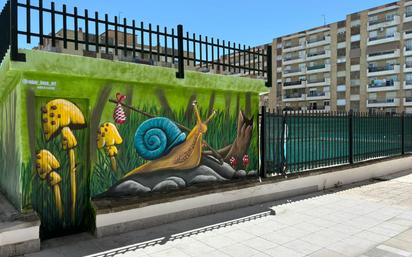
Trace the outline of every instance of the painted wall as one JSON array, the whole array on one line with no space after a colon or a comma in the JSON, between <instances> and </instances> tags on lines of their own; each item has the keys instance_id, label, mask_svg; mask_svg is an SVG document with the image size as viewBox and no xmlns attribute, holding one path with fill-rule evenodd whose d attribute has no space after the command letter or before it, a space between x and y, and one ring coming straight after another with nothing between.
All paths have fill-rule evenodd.
<instances>
[{"instance_id":1,"label":"painted wall","mask_svg":"<svg viewBox=\"0 0 412 257\"><path fill-rule=\"evenodd\" d=\"M255 175L258 163L257 129L258 93L264 90L263 81L244 78L188 72L183 80L176 79L174 69L133 64L35 51L27 51L27 63L4 62L2 77L10 77L7 85L15 88L5 93L0 106L0 110L5 120L16 120L20 126L9 124L0 126L2 134L15 145L13 157L2 155L2 159L11 159L2 165L14 166L13 173L8 169L1 169L0 174L2 181L12 181L16 186L1 182L1 188L18 207L24 209L33 208L40 214L45 237L73 230L90 229L93 223L93 212L90 206L90 197L114 197L126 195L144 195L159 191L175 190L196 184L214 183ZM161 151L153 150L157 143L166 147ZM119 106L116 96L126 96ZM3 151L8 143L1 141ZM155 134L158 128L164 136ZM15 116L21 111L21 120Z\"/></svg>"}]
</instances>

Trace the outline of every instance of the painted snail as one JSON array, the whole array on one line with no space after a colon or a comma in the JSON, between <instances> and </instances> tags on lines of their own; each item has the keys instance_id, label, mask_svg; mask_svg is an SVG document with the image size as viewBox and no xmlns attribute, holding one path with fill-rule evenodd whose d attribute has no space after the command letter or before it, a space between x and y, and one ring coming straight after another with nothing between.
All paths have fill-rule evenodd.
<instances>
[{"instance_id":1,"label":"painted snail","mask_svg":"<svg viewBox=\"0 0 412 257\"><path fill-rule=\"evenodd\" d=\"M207 130L207 124L215 114L214 111L206 121L202 121L197 107L197 103L193 102L194 111L196 118L196 124L187 136L179 130L175 123L166 118L152 118L142 123L135 133L135 147L139 155L149 161L126 174L125 177L132 175L139 172L149 172L167 169L190 169L198 166L202 157L203 137Z\"/></svg>"},{"instance_id":2,"label":"painted snail","mask_svg":"<svg viewBox=\"0 0 412 257\"><path fill-rule=\"evenodd\" d=\"M140 125L136 131L134 141L134 145L137 152L141 157L147 160L154 160L166 155L171 151L171 149L184 142L186 138L186 134L180 131L180 130L175 123L168 119L163 117L155 117L147 120Z\"/></svg>"}]
</instances>

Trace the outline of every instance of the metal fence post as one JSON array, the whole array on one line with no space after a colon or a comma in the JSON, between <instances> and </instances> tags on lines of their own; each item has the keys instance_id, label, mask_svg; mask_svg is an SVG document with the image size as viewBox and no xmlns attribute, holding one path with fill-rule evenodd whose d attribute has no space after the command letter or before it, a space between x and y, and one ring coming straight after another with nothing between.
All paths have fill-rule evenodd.
<instances>
[{"instance_id":1,"label":"metal fence post","mask_svg":"<svg viewBox=\"0 0 412 257\"><path fill-rule=\"evenodd\" d=\"M405 112L402 112L401 115L401 154L404 155L405 153L405 131L404 127L405 119Z\"/></svg>"},{"instance_id":2,"label":"metal fence post","mask_svg":"<svg viewBox=\"0 0 412 257\"><path fill-rule=\"evenodd\" d=\"M282 116L282 128L281 141L280 146L281 144L281 163L280 167L281 169L281 173L285 173L286 162L285 153L285 144L286 128L287 110Z\"/></svg>"},{"instance_id":3,"label":"metal fence post","mask_svg":"<svg viewBox=\"0 0 412 257\"><path fill-rule=\"evenodd\" d=\"M12 61L18 61L25 62L26 60L25 54L19 53L18 50L18 16L17 18L18 12L18 4L17 0L11 0L10 3L10 53L10 57ZM28 5L26 8L30 8Z\"/></svg>"},{"instance_id":4,"label":"metal fence post","mask_svg":"<svg viewBox=\"0 0 412 257\"><path fill-rule=\"evenodd\" d=\"M266 50L266 63L267 80L265 84L266 87L272 87L272 47L271 45L267 45Z\"/></svg>"},{"instance_id":5,"label":"metal fence post","mask_svg":"<svg viewBox=\"0 0 412 257\"><path fill-rule=\"evenodd\" d=\"M265 106L262 106L261 108L260 121L260 150L261 148L260 155L260 177L266 177L266 169L265 150L265 114L266 110Z\"/></svg>"},{"instance_id":6,"label":"metal fence post","mask_svg":"<svg viewBox=\"0 0 412 257\"><path fill-rule=\"evenodd\" d=\"M176 77L182 79L184 78L184 58L183 39L183 25L178 25L177 28L177 37L178 43L177 41L178 51L178 72L176 72Z\"/></svg>"},{"instance_id":7,"label":"metal fence post","mask_svg":"<svg viewBox=\"0 0 412 257\"><path fill-rule=\"evenodd\" d=\"M348 124L349 142L348 140L349 146L349 163L352 164L353 164L353 112L351 109L348 114Z\"/></svg>"}]
</instances>

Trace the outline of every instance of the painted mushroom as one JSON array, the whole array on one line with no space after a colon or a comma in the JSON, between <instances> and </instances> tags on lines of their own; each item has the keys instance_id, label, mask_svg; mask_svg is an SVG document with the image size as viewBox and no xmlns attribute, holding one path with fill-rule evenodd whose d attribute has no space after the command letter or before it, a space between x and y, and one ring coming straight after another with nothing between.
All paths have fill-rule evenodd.
<instances>
[{"instance_id":1,"label":"painted mushroom","mask_svg":"<svg viewBox=\"0 0 412 257\"><path fill-rule=\"evenodd\" d=\"M83 114L77 106L71 102L63 99L56 99L49 102L44 106L42 108L42 119L43 131L47 141L61 133L62 148L68 152L69 160L69 168L71 184L71 216L73 220L75 218L76 198L76 194L77 190L76 185L76 173L75 154L74 149L77 145L77 141L71 129L79 129L86 126L85 120Z\"/></svg>"},{"instance_id":2,"label":"painted mushroom","mask_svg":"<svg viewBox=\"0 0 412 257\"><path fill-rule=\"evenodd\" d=\"M100 127L97 132L98 133L97 138L97 145L99 149L100 149L104 147L111 161L112 170L115 171L117 170L117 166L115 157L117 156L118 150L116 146L117 145L122 144L123 141L115 125L109 122L104 122Z\"/></svg>"},{"instance_id":3,"label":"painted mushroom","mask_svg":"<svg viewBox=\"0 0 412 257\"><path fill-rule=\"evenodd\" d=\"M35 156L37 157L36 164L36 169L39 176L43 181L47 179L54 192L55 204L59 214L59 217L62 218L63 212L60 187L61 179L60 175L54 170L60 168L60 164L53 154L46 150L42 150Z\"/></svg>"}]
</instances>

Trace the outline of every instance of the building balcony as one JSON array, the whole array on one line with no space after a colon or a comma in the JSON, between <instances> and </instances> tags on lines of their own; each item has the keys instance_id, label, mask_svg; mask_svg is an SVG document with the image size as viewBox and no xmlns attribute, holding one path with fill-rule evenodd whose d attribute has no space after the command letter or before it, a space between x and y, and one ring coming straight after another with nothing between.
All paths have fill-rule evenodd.
<instances>
[{"instance_id":1,"label":"building balcony","mask_svg":"<svg viewBox=\"0 0 412 257\"><path fill-rule=\"evenodd\" d=\"M369 54L367 57L367 61L373 61L389 59L395 58L399 58L400 56L400 49L392 51L388 51L377 53Z\"/></svg>"},{"instance_id":2,"label":"building balcony","mask_svg":"<svg viewBox=\"0 0 412 257\"><path fill-rule=\"evenodd\" d=\"M396 33L389 35L385 35L374 37L369 38L368 42L367 43L368 46L373 45L381 44L400 40L400 35L397 31Z\"/></svg>"},{"instance_id":3,"label":"building balcony","mask_svg":"<svg viewBox=\"0 0 412 257\"><path fill-rule=\"evenodd\" d=\"M370 108L389 107L395 107L399 106L400 102L399 98L390 98L386 99L368 99L367 103L367 107Z\"/></svg>"},{"instance_id":4,"label":"building balcony","mask_svg":"<svg viewBox=\"0 0 412 257\"><path fill-rule=\"evenodd\" d=\"M412 21L412 12L406 12L404 15L404 22L407 22Z\"/></svg>"},{"instance_id":5,"label":"building balcony","mask_svg":"<svg viewBox=\"0 0 412 257\"><path fill-rule=\"evenodd\" d=\"M306 81L300 80L298 81L288 81L283 83L283 89L294 89L305 88L306 86Z\"/></svg>"},{"instance_id":6,"label":"building balcony","mask_svg":"<svg viewBox=\"0 0 412 257\"><path fill-rule=\"evenodd\" d=\"M322 37L311 40L309 40L306 42L306 46L307 48L311 48L328 44L332 43L331 42L331 37L329 36L324 36L326 37Z\"/></svg>"},{"instance_id":7,"label":"building balcony","mask_svg":"<svg viewBox=\"0 0 412 257\"><path fill-rule=\"evenodd\" d=\"M412 80L405 80L403 83L403 89L406 90L412 89Z\"/></svg>"},{"instance_id":8,"label":"building balcony","mask_svg":"<svg viewBox=\"0 0 412 257\"><path fill-rule=\"evenodd\" d=\"M387 80L374 80L373 82L368 85L367 92L372 92L391 91L395 91L400 89L400 83L399 81Z\"/></svg>"},{"instance_id":9,"label":"building balcony","mask_svg":"<svg viewBox=\"0 0 412 257\"><path fill-rule=\"evenodd\" d=\"M305 57L304 55L300 55L298 56L294 56L289 58L285 58L283 61L283 65L288 65L298 63L305 62Z\"/></svg>"},{"instance_id":10,"label":"building balcony","mask_svg":"<svg viewBox=\"0 0 412 257\"><path fill-rule=\"evenodd\" d=\"M296 68L292 69L284 69L283 72L282 76L285 77L297 76L304 75L306 71L306 69L304 68Z\"/></svg>"},{"instance_id":11,"label":"building balcony","mask_svg":"<svg viewBox=\"0 0 412 257\"><path fill-rule=\"evenodd\" d=\"M403 70L405 73L411 73L412 71L412 62L408 61L410 62L406 61L408 62L405 62Z\"/></svg>"},{"instance_id":12,"label":"building balcony","mask_svg":"<svg viewBox=\"0 0 412 257\"><path fill-rule=\"evenodd\" d=\"M316 65L308 67L307 68L306 74L307 72L307 74L316 73L321 73L330 71L330 64L318 64L320 65Z\"/></svg>"},{"instance_id":13,"label":"building balcony","mask_svg":"<svg viewBox=\"0 0 412 257\"><path fill-rule=\"evenodd\" d=\"M393 74L401 72L400 71L400 65L385 65L383 66L369 67L368 69L367 76L380 76Z\"/></svg>"},{"instance_id":14,"label":"building balcony","mask_svg":"<svg viewBox=\"0 0 412 257\"><path fill-rule=\"evenodd\" d=\"M330 78L323 78L321 79L309 80L308 78L307 82L307 86L313 87L322 86L330 85L331 81L330 82Z\"/></svg>"},{"instance_id":15,"label":"building balcony","mask_svg":"<svg viewBox=\"0 0 412 257\"><path fill-rule=\"evenodd\" d=\"M337 106L345 106L346 104L346 99L337 99Z\"/></svg>"},{"instance_id":16,"label":"building balcony","mask_svg":"<svg viewBox=\"0 0 412 257\"><path fill-rule=\"evenodd\" d=\"M336 90L338 91L336 92L345 92L346 90L346 85L342 84L344 85L338 85Z\"/></svg>"},{"instance_id":17,"label":"building balcony","mask_svg":"<svg viewBox=\"0 0 412 257\"><path fill-rule=\"evenodd\" d=\"M324 92L314 91L310 91L306 98L308 100L314 101L315 100L325 100L330 99L330 92Z\"/></svg>"},{"instance_id":18,"label":"building balcony","mask_svg":"<svg viewBox=\"0 0 412 257\"><path fill-rule=\"evenodd\" d=\"M404 56L411 56L412 54L412 46L408 46L404 47Z\"/></svg>"},{"instance_id":19,"label":"building balcony","mask_svg":"<svg viewBox=\"0 0 412 257\"><path fill-rule=\"evenodd\" d=\"M290 95L285 95L283 98L283 102L288 102L301 101L305 101L306 99L306 94L292 94Z\"/></svg>"},{"instance_id":20,"label":"building balcony","mask_svg":"<svg viewBox=\"0 0 412 257\"><path fill-rule=\"evenodd\" d=\"M408 39L412 39L412 31L405 31L403 34L403 38L404 40Z\"/></svg>"},{"instance_id":21,"label":"building balcony","mask_svg":"<svg viewBox=\"0 0 412 257\"><path fill-rule=\"evenodd\" d=\"M330 51L320 51L322 52L312 53L308 53L306 57L306 61L311 61L320 59L329 58L331 57L331 55Z\"/></svg>"},{"instance_id":22,"label":"building balcony","mask_svg":"<svg viewBox=\"0 0 412 257\"><path fill-rule=\"evenodd\" d=\"M405 97L403 100L403 105L406 106L412 106L412 97Z\"/></svg>"},{"instance_id":23,"label":"building balcony","mask_svg":"<svg viewBox=\"0 0 412 257\"><path fill-rule=\"evenodd\" d=\"M387 19L385 16L385 18L374 21L369 21L368 24L368 31L386 27L395 26L399 24L400 24L400 16L398 15L396 15L391 18Z\"/></svg>"},{"instance_id":24,"label":"building balcony","mask_svg":"<svg viewBox=\"0 0 412 257\"><path fill-rule=\"evenodd\" d=\"M303 43L290 45L291 46L286 46L286 44L283 48L283 51L282 52L284 53L297 51L305 49L305 46L306 48L304 41Z\"/></svg>"}]
</instances>

